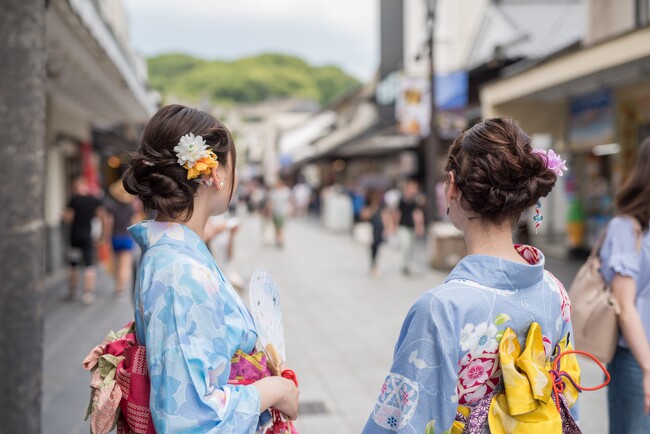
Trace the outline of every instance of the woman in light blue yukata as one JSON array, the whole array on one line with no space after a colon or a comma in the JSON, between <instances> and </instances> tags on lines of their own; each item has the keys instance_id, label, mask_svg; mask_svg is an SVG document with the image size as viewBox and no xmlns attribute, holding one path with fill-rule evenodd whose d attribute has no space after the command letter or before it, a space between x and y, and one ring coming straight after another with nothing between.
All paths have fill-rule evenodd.
<instances>
[{"instance_id":1,"label":"woman in light blue yukata","mask_svg":"<svg viewBox=\"0 0 650 434\"><path fill-rule=\"evenodd\" d=\"M562 392L554 387L553 361L572 348L570 302L562 284L544 268L544 254L533 247L513 244L512 235L520 214L548 194L566 166L556 153L531 149L530 138L510 119L499 118L485 120L462 133L451 146L446 167L445 204L451 222L463 232L468 253L440 285L424 293L407 314L395 348L392 366L365 427L363 434L406 433L543 433L578 432L577 389L567 378ZM574 353L565 353L556 367L579 383L579 368ZM535 217L535 223L541 223L541 217ZM535 216L542 216L538 207Z\"/></svg>"},{"instance_id":2,"label":"woman in light blue yukata","mask_svg":"<svg viewBox=\"0 0 650 434\"><path fill-rule=\"evenodd\" d=\"M608 366L612 378L608 391L610 434L623 434L650 433L650 342L650 234L648 230L650 219L650 137L639 146L632 171L616 196L617 216L609 223L604 241L600 251L601 271L620 307L619 326L621 334L617 350L612 361Z\"/></svg>"},{"instance_id":3,"label":"woman in light blue yukata","mask_svg":"<svg viewBox=\"0 0 650 434\"><path fill-rule=\"evenodd\" d=\"M138 152L133 158L123 178L126 191L139 197L147 208L157 211L156 220L142 222L129 229L143 251L135 292L135 314L136 336L139 343L146 346L147 362L151 381L150 409L156 433L200 432L205 433L255 433L260 425L261 414L273 406L291 418L297 417L298 391L293 381L277 376L263 378L249 385L229 384L231 358L239 350L247 355L254 350L257 336L252 317L215 262L202 239L203 231L209 216L225 212L237 183L235 168L236 156L232 138L225 126L207 113L178 105L160 108L145 127Z\"/></svg>"}]
</instances>

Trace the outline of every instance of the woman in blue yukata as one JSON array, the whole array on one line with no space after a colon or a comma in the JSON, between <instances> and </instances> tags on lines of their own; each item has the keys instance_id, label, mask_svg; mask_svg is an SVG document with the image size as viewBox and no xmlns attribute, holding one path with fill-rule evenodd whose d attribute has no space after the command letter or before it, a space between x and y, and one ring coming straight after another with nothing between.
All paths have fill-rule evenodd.
<instances>
[{"instance_id":1,"label":"woman in blue yukata","mask_svg":"<svg viewBox=\"0 0 650 434\"><path fill-rule=\"evenodd\" d=\"M138 152L133 158L124 176L124 185L128 192L139 197L147 208L157 211L157 219L132 226L130 232L143 251L135 292L135 315L136 337L139 343L146 346L147 363L151 380L150 409L156 432L253 433L259 429L261 413L274 406L290 418L296 418L298 409L298 390L292 381L278 376L263 378L249 385L229 384L231 361L237 350L249 355L255 348L257 334L251 315L218 267L202 239L208 216L225 213L237 184L235 147L229 131L217 119L199 110L171 104L159 110L145 127Z\"/></svg>"},{"instance_id":2,"label":"woman in blue yukata","mask_svg":"<svg viewBox=\"0 0 650 434\"><path fill-rule=\"evenodd\" d=\"M649 229L650 219L650 137L639 146L632 171L616 195L617 216L609 223L604 241L600 251L601 271L620 307L618 319L621 334L615 355L608 368L613 378L608 390L610 434L650 433L650 233Z\"/></svg>"},{"instance_id":3,"label":"woman in blue yukata","mask_svg":"<svg viewBox=\"0 0 650 434\"><path fill-rule=\"evenodd\" d=\"M512 234L521 212L537 204L535 223L541 223L539 198L547 196L566 166L554 151L533 150L527 135L510 119L498 118L485 120L462 133L451 146L446 167L445 204L451 222L463 232L468 254L457 265L442 284L424 293L407 314L395 348L393 363L363 434L374 434L395 432L424 434L443 433L546 433L577 432L577 388L569 381L554 383L553 364L560 352L570 350L572 343L569 299L561 283L544 268L544 256L538 249L523 245L513 245ZM565 353L557 366L577 383L579 379L577 360L573 353Z\"/></svg>"}]
</instances>

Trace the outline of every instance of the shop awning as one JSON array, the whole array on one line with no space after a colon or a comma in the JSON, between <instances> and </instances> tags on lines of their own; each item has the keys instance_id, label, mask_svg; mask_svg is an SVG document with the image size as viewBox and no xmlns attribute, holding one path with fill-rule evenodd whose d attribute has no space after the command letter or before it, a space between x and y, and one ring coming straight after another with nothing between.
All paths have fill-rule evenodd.
<instances>
[{"instance_id":1,"label":"shop awning","mask_svg":"<svg viewBox=\"0 0 650 434\"><path fill-rule=\"evenodd\" d=\"M484 117L498 116L498 105L522 99L535 99L547 101L580 95L606 87L613 87L624 84L632 84L636 81L647 80L647 72L650 68L650 28L644 28L592 46L554 56L531 68L488 84L481 89L480 96Z\"/></svg>"},{"instance_id":2,"label":"shop awning","mask_svg":"<svg viewBox=\"0 0 650 434\"><path fill-rule=\"evenodd\" d=\"M147 76L144 61L129 51L130 49L119 41L103 18L96 3L83 0L51 0L49 4L46 17L46 39L48 56L47 69L48 78L47 87L49 96L65 106L82 115L91 122L102 127L108 127L117 123L141 123L147 120L156 109L156 95L147 88Z\"/></svg>"},{"instance_id":3,"label":"shop awning","mask_svg":"<svg viewBox=\"0 0 650 434\"><path fill-rule=\"evenodd\" d=\"M413 149L419 144L419 137L400 134L396 132L395 125L381 129L369 136L353 142L334 151L333 156L345 158L350 158L364 156L380 155L403 150Z\"/></svg>"}]
</instances>

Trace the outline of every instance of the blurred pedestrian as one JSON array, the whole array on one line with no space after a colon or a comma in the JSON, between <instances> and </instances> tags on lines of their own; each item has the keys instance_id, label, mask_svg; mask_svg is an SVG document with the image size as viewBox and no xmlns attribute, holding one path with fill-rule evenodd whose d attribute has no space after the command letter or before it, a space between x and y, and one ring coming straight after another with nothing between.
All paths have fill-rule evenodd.
<instances>
[{"instance_id":1,"label":"blurred pedestrian","mask_svg":"<svg viewBox=\"0 0 650 434\"><path fill-rule=\"evenodd\" d=\"M272 406L294 419L298 414L298 390L292 381L278 376L260 378L266 368L254 352L258 336L252 317L208 250L203 240L205 226L210 215L223 214L227 209L237 183L235 146L231 134L224 125L207 113L179 105L161 107L144 128L140 146L123 177L126 191L139 197L147 208L157 211L156 219L139 223L128 229L143 250L135 294L135 334L138 344L145 345L150 384L150 389L136 392L150 394L150 410L156 432L255 432L267 419L259 416ZM232 374L235 354L240 359L253 360L241 379ZM250 385L229 383L248 380L250 375ZM131 416L138 417L141 412L135 411Z\"/></svg>"},{"instance_id":2,"label":"blurred pedestrian","mask_svg":"<svg viewBox=\"0 0 650 434\"><path fill-rule=\"evenodd\" d=\"M124 300L126 287L132 281L134 241L128 232L127 228L135 223L136 210L135 205L135 197L127 192L124 187L121 179L109 185L109 193L110 197L106 199L105 204L108 221L106 237L110 239L115 264L114 268L115 290L115 296L118 301Z\"/></svg>"},{"instance_id":3,"label":"blurred pedestrian","mask_svg":"<svg viewBox=\"0 0 650 434\"><path fill-rule=\"evenodd\" d=\"M463 232L468 252L442 284L426 292L414 305L406 316L394 353L393 363L372 413L364 429L363 434L418 433L434 432L574 433L579 431L570 415L577 418L576 405L579 394L570 380L551 376L552 362L558 354L571 349L571 326L568 295L560 283L544 269L544 257L541 251L529 246L513 245L512 231L520 213L548 194L562 172L544 156L533 152L529 137L510 119L486 119L460 135L451 146L446 167L445 210L454 226ZM567 353L561 359L561 373L578 380L579 368L575 354ZM563 392L552 398L552 383L557 378L563 382ZM563 431L563 421L572 429Z\"/></svg>"},{"instance_id":4,"label":"blurred pedestrian","mask_svg":"<svg viewBox=\"0 0 650 434\"><path fill-rule=\"evenodd\" d=\"M424 223L424 214L420 195L420 187L418 181L414 179L409 179L406 183L398 206L396 219L398 227L398 232L397 232L401 255L401 267L403 275L409 275L411 271L411 265L416 238L416 236L422 236L425 234Z\"/></svg>"},{"instance_id":5,"label":"blurred pedestrian","mask_svg":"<svg viewBox=\"0 0 650 434\"><path fill-rule=\"evenodd\" d=\"M284 247L285 237L285 227L286 221L291 212L292 202L292 196L291 191L281 178L278 178L275 185L269 194L269 198L268 202L269 210L275 230L275 245L280 248Z\"/></svg>"},{"instance_id":6,"label":"blurred pedestrian","mask_svg":"<svg viewBox=\"0 0 650 434\"><path fill-rule=\"evenodd\" d=\"M84 178L80 177L73 181L72 190L72 195L63 216L64 223L70 224L70 247L68 252L69 270L69 289L65 299L71 301L75 299L78 283L78 266L84 266L83 290L81 300L85 305L93 303L96 277L95 261L96 257L95 252L96 247L92 232L93 220L97 218L101 221L101 232L104 233L106 229L105 219L106 215L100 199L93 194Z\"/></svg>"},{"instance_id":7,"label":"blurred pedestrian","mask_svg":"<svg viewBox=\"0 0 650 434\"><path fill-rule=\"evenodd\" d=\"M378 190L371 190L368 194L367 203L366 207L361 212L361 219L370 222L372 229L372 240L370 246L370 253L371 263L370 272L372 276L378 276L377 259L379 248L384 241L386 236L392 232L392 221L390 211L384 206L383 199L383 193Z\"/></svg>"},{"instance_id":8,"label":"blurred pedestrian","mask_svg":"<svg viewBox=\"0 0 650 434\"><path fill-rule=\"evenodd\" d=\"M639 147L632 170L616 196L616 215L608 225L606 235L600 251L601 272L620 308L618 319L621 334L616 352L608 368L611 374L611 382L608 389L609 432L613 434L650 433L650 255L650 234L648 230L650 221L650 137Z\"/></svg>"},{"instance_id":9,"label":"blurred pedestrian","mask_svg":"<svg viewBox=\"0 0 650 434\"><path fill-rule=\"evenodd\" d=\"M296 211L296 215L301 217L306 215L312 196L312 192L311 188L308 184L304 182L300 182L295 185L292 190L293 196L293 200L295 204Z\"/></svg>"}]
</instances>

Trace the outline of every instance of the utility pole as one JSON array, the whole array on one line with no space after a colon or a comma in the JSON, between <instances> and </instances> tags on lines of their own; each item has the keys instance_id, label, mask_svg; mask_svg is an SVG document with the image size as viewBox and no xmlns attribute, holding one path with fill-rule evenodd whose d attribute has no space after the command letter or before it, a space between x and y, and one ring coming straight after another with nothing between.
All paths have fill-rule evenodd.
<instances>
[{"instance_id":1,"label":"utility pole","mask_svg":"<svg viewBox=\"0 0 650 434\"><path fill-rule=\"evenodd\" d=\"M44 200L46 87L45 0L1 0L0 6L0 98L0 197L2 209L0 219L0 325L0 431L9 433L41 434L41 415L43 332L42 294L44 271Z\"/></svg>"},{"instance_id":2,"label":"utility pole","mask_svg":"<svg viewBox=\"0 0 650 434\"><path fill-rule=\"evenodd\" d=\"M427 222L433 221L437 216L437 207L436 186L438 179L438 160L440 145L437 124L437 109L435 97L436 93L435 84L435 65L434 48L435 44L434 37L435 8L436 4L436 0L425 0L427 5L428 58L429 62L430 97L430 131L425 143L425 182L424 189L427 198L425 214Z\"/></svg>"}]
</instances>

